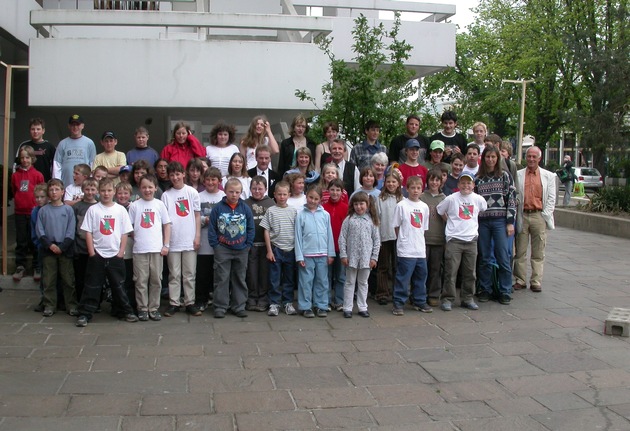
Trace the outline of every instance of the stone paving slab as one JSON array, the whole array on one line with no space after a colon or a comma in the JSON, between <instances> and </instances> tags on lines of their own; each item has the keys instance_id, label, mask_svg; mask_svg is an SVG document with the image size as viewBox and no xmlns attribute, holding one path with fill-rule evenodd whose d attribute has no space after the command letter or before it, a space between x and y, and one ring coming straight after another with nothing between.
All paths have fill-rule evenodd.
<instances>
[{"instance_id":1,"label":"stone paving slab","mask_svg":"<svg viewBox=\"0 0 630 431\"><path fill-rule=\"evenodd\" d=\"M378 431L561 430L630 429L630 339L601 334L605 317L612 306L630 308L630 275L626 257L630 241L561 229L549 233L543 292L518 291L509 307L492 302L482 304L479 312L456 308L451 312L418 313L408 307L404 317L391 316L391 306L381 306L369 300L370 319L344 319L340 313L332 313L324 320L282 315L272 319L264 313L250 313L248 318L213 319L210 311L198 318L181 313L160 322L125 323L101 312L86 328L75 328L72 317L59 313L49 319L31 311L39 299L36 290L12 289L10 279L2 279L4 291L0 295L0 430L166 430L363 430ZM589 262L565 250L570 246L592 250Z\"/></svg>"}]
</instances>

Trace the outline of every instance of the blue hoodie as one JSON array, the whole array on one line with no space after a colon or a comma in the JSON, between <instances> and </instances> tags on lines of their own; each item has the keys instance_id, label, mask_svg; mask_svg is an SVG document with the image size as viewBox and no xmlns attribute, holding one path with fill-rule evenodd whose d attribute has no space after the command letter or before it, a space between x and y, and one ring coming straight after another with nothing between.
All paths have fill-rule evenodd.
<instances>
[{"instance_id":1,"label":"blue hoodie","mask_svg":"<svg viewBox=\"0 0 630 431\"><path fill-rule=\"evenodd\" d=\"M330 218L330 215L325 211L321 205L313 212L305 205L303 209L298 212L295 223L295 257L297 262L304 261L304 257L316 257L325 256L334 258L336 256Z\"/></svg>"},{"instance_id":2,"label":"blue hoodie","mask_svg":"<svg viewBox=\"0 0 630 431\"><path fill-rule=\"evenodd\" d=\"M234 210L227 204L227 197L223 197L223 199L211 210L208 233L208 238L210 246L214 248L219 245L234 250L242 250L252 247L254 239L255 227L252 213L250 208L239 198L237 205Z\"/></svg>"}]
</instances>

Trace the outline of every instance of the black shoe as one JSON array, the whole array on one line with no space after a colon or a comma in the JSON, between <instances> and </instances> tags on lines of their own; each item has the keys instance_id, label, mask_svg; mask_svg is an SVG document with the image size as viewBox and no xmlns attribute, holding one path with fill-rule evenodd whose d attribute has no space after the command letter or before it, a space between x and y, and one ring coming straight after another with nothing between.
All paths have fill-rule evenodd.
<instances>
[{"instance_id":1,"label":"black shoe","mask_svg":"<svg viewBox=\"0 0 630 431\"><path fill-rule=\"evenodd\" d=\"M196 306L191 304L191 305L186 306L186 310L190 315L195 316L201 316L202 314L202 313Z\"/></svg>"},{"instance_id":2,"label":"black shoe","mask_svg":"<svg viewBox=\"0 0 630 431\"><path fill-rule=\"evenodd\" d=\"M88 323L88 321L87 317L82 315L77 318L75 325L78 327L86 327Z\"/></svg>"},{"instance_id":3,"label":"black shoe","mask_svg":"<svg viewBox=\"0 0 630 431\"><path fill-rule=\"evenodd\" d=\"M164 316L168 317L172 317L173 316L178 312L179 312L179 308L178 306L174 306L170 305L166 310L165 309Z\"/></svg>"},{"instance_id":4,"label":"black shoe","mask_svg":"<svg viewBox=\"0 0 630 431\"><path fill-rule=\"evenodd\" d=\"M42 312L44 311L44 307L43 302L41 302L33 308L33 311L36 312Z\"/></svg>"},{"instance_id":5,"label":"black shoe","mask_svg":"<svg viewBox=\"0 0 630 431\"><path fill-rule=\"evenodd\" d=\"M352 312L350 311L344 311L343 313L343 317L346 318L352 318Z\"/></svg>"},{"instance_id":6,"label":"black shoe","mask_svg":"<svg viewBox=\"0 0 630 431\"><path fill-rule=\"evenodd\" d=\"M245 310L240 310L235 312L234 313L235 316L241 318L245 318L249 316Z\"/></svg>"},{"instance_id":7,"label":"black shoe","mask_svg":"<svg viewBox=\"0 0 630 431\"><path fill-rule=\"evenodd\" d=\"M214 318L224 318L225 316L225 312L224 310L216 309L214 311Z\"/></svg>"},{"instance_id":8,"label":"black shoe","mask_svg":"<svg viewBox=\"0 0 630 431\"><path fill-rule=\"evenodd\" d=\"M359 311L357 314L361 317L365 318L369 318L370 316L369 312L367 310L365 311Z\"/></svg>"},{"instance_id":9,"label":"black shoe","mask_svg":"<svg viewBox=\"0 0 630 431\"><path fill-rule=\"evenodd\" d=\"M489 293L485 291L482 291L478 293L478 302L488 302L490 299L490 295Z\"/></svg>"},{"instance_id":10,"label":"black shoe","mask_svg":"<svg viewBox=\"0 0 630 431\"><path fill-rule=\"evenodd\" d=\"M323 318L327 317L327 310L318 308L317 311L317 317Z\"/></svg>"},{"instance_id":11,"label":"black shoe","mask_svg":"<svg viewBox=\"0 0 630 431\"><path fill-rule=\"evenodd\" d=\"M302 314L304 318L311 318L315 317L315 314L314 314L312 309L306 309L308 310L304 310Z\"/></svg>"},{"instance_id":12,"label":"black shoe","mask_svg":"<svg viewBox=\"0 0 630 431\"><path fill-rule=\"evenodd\" d=\"M498 299L499 303L505 305L509 305L511 301L511 297L509 295L505 294L504 294Z\"/></svg>"}]
</instances>

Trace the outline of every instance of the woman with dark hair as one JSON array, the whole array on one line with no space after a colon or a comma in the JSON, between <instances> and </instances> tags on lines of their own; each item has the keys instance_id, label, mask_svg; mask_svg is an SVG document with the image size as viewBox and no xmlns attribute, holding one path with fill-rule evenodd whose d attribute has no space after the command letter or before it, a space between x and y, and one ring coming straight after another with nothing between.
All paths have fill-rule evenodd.
<instances>
[{"instance_id":1,"label":"woman with dark hair","mask_svg":"<svg viewBox=\"0 0 630 431\"><path fill-rule=\"evenodd\" d=\"M186 166L189 160L195 157L206 157L206 151L197 138L193 134L190 125L184 122L177 122L174 126L171 140L163 149L160 156L168 161L168 162L177 161L183 165L181 166Z\"/></svg>"},{"instance_id":2,"label":"woman with dark hair","mask_svg":"<svg viewBox=\"0 0 630 431\"><path fill-rule=\"evenodd\" d=\"M228 166L230 159L234 153L239 152L239 148L234 143L236 130L233 125L229 125L222 121L220 121L211 129L210 136L210 145L206 147L206 155L212 167L218 168L221 172L222 176L226 176L228 172Z\"/></svg>"},{"instance_id":3,"label":"woman with dark hair","mask_svg":"<svg viewBox=\"0 0 630 431\"><path fill-rule=\"evenodd\" d=\"M308 124L304 116L300 114L293 119L290 129L290 137L282 141L280 145L280 150L278 167L277 171L282 177L287 170L288 170L297 163L296 156L296 151L300 148L306 147L310 150L311 155L315 154L316 144L308 139L306 135L309 129Z\"/></svg>"}]
</instances>

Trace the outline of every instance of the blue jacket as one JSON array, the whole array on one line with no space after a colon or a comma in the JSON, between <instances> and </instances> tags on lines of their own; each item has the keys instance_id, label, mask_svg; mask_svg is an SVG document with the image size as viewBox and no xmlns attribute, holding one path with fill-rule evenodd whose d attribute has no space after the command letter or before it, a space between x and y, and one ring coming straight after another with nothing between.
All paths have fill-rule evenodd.
<instances>
[{"instance_id":1,"label":"blue jacket","mask_svg":"<svg viewBox=\"0 0 630 431\"><path fill-rule=\"evenodd\" d=\"M234 211L227 203L227 197L224 197L212 210L210 216L208 234L209 245L214 248L220 245L233 250L241 250L250 248L253 244L255 233L255 228L253 216L250 208L240 198Z\"/></svg>"},{"instance_id":2,"label":"blue jacket","mask_svg":"<svg viewBox=\"0 0 630 431\"><path fill-rule=\"evenodd\" d=\"M310 211L306 206L300 211L298 211L295 223L295 254L296 262L304 261L304 256L320 256L335 257L336 255L331 225L330 216L320 205L315 212Z\"/></svg>"}]
</instances>

